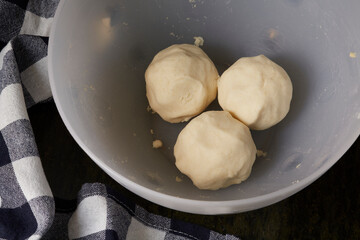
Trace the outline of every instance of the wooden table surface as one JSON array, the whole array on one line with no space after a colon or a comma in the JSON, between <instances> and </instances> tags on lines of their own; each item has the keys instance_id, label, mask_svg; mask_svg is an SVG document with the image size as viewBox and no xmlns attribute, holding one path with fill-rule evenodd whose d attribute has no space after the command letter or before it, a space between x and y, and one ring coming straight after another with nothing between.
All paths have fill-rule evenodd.
<instances>
[{"instance_id":1,"label":"wooden table surface","mask_svg":"<svg viewBox=\"0 0 360 240\"><path fill-rule=\"evenodd\" d=\"M341 159L323 176L304 190L278 203L258 210L237 214L212 216L198 215L181 212L162 207L141 198L133 194L114 181L106 174L86 155L69 134L60 117L53 101L36 105L29 110L29 114L38 146L44 170L54 195L59 198L74 199L82 184L88 182L99 182L107 184L130 198L135 202L149 211L164 216L198 224L219 232L230 234L240 237L244 240L249 239L360 239L360 180L359 176L360 170L360 142L359 138Z\"/></svg>"}]
</instances>

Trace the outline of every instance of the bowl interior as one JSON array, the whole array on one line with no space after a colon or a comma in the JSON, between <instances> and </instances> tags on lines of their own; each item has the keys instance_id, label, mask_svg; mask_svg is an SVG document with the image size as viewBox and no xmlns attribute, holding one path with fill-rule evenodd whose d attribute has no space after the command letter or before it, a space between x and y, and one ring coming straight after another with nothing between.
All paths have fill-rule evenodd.
<instances>
[{"instance_id":1,"label":"bowl interior","mask_svg":"<svg viewBox=\"0 0 360 240\"><path fill-rule=\"evenodd\" d=\"M351 51L360 54L360 29L357 25L360 21L360 2L356 0L341 2L335 0L323 1L282 0L266 1L236 1L194 0L190 1L130 0L79 0L62 2L57 13L51 37L49 61L51 84L56 103L63 118L71 133L88 154L106 171L119 182L136 193L155 202L184 211L207 213L217 213L243 211L267 205L301 189L325 172L350 146L360 132L359 58L350 57ZM147 111L148 103L145 94L144 71L158 51L176 43L193 43L196 35L205 39L203 49L215 63L221 73L240 57L264 54L284 68L292 79L294 91L290 112L281 123L265 131L252 131L257 148L267 153L266 157L257 158L250 178L242 184L216 191L202 191L193 186L190 180L179 172L174 165L173 148L178 134L186 124L172 124L164 122L159 116ZM153 139L161 139L165 146L161 149L152 149ZM212 202L221 203L223 208L211 209L206 204ZM195 200L197 207L189 207L187 200ZM217 99L208 109L219 109ZM149 132L154 129L154 136Z\"/></svg>"}]
</instances>

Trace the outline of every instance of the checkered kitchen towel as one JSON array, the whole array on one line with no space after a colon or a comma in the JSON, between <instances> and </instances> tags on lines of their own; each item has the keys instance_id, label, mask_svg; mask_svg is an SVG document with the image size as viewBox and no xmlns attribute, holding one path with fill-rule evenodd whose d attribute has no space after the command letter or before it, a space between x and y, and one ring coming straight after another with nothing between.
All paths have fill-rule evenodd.
<instances>
[{"instance_id":1,"label":"checkered kitchen towel","mask_svg":"<svg viewBox=\"0 0 360 240\"><path fill-rule=\"evenodd\" d=\"M198 226L152 214L102 184L85 184L79 193L77 201L54 200L43 170L28 115L26 110L33 105L51 98L51 93L48 80L47 63L47 45L50 29L55 12L59 0L0 0L0 154L0 239L113 239L219 239L237 239L230 235L223 235Z\"/></svg>"}]
</instances>

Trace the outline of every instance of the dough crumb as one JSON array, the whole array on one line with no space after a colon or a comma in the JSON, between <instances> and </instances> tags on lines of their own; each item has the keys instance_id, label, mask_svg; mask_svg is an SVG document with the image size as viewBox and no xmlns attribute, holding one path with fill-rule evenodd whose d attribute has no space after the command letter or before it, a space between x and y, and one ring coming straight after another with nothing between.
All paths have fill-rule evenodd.
<instances>
[{"instance_id":1,"label":"dough crumb","mask_svg":"<svg viewBox=\"0 0 360 240\"><path fill-rule=\"evenodd\" d=\"M204 41L203 37L199 36L195 37L197 36L193 37L193 38L195 41L194 40L194 45L198 47L201 46L203 46L204 42Z\"/></svg>"},{"instance_id":2,"label":"dough crumb","mask_svg":"<svg viewBox=\"0 0 360 240\"><path fill-rule=\"evenodd\" d=\"M133 136L136 137L138 135L135 133L133 133Z\"/></svg>"},{"instance_id":3,"label":"dough crumb","mask_svg":"<svg viewBox=\"0 0 360 240\"><path fill-rule=\"evenodd\" d=\"M182 182L182 179L180 177L176 176L175 180L177 181L175 182Z\"/></svg>"},{"instance_id":4,"label":"dough crumb","mask_svg":"<svg viewBox=\"0 0 360 240\"><path fill-rule=\"evenodd\" d=\"M261 150L257 150L257 154L256 152L257 157L266 157L267 156L267 152L265 152Z\"/></svg>"},{"instance_id":5,"label":"dough crumb","mask_svg":"<svg viewBox=\"0 0 360 240\"><path fill-rule=\"evenodd\" d=\"M153 135L154 134L154 130L152 129L150 129L150 133Z\"/></svg>"},{"instance_id":6,"label":"dough crumb","mask_svg":"<svg viewBox=\"0 0 360 240\"><path fill-rule=\"evenodd\" d=\"M111 19L109 17L105 17L107 18L104 18L101 20L103 24L104 25L109 28L110 27Z\"/></svg>"},{"instance_id":7,"label":"dough crumb","mask_svg":"<svg viewBox=\"0 0 360 240\"><path fill-rule=\"evenodd\" d=\"M350 52L349 55L350 58L356 58L357 56L356 52Z\"/></svg>"},{"instance_id":8,"label":"dough crumb","mask_svg":"<svg viewBox=\"0 0 360 240\"><path fill-rule=\"evenodd\" d=\"M272 28L271 27L268 31L269 37L271 39L273 39L277 37L278 35L278 31Z\"/></svg>"},{"instance_id":9,"label":"dough crumb","mask_svg":"<svg viewBox=\"0 0 360 240\"><path fill-rule=\"evenodd\" d=\"M156 148L161 148L163 145L162 141L160 140L154 140L152 144L154 149L155 148L158 149Z\"/></svg>"},{"instance_id":10,"label":"dough crumb","mask_svg":"<svg viewBox=\"0 0 360 240\"><path fill-rule=\"evenodd\" d=\"M146 107L147 112L151 112L153 114L157 113L154 111L153 110L148 104L147 109Z\"/></svg>"}]
</instances>

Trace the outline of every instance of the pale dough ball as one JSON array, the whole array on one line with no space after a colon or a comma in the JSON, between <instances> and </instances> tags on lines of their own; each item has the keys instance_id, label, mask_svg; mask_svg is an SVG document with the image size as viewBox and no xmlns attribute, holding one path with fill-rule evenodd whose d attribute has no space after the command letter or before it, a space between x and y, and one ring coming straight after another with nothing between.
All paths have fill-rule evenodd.
<instances>
[{"instance_id":1,"label":"pale dough ball","mask_svg":"<svg viewBox=\"0 0 360 240\"><path fill-rule=\"evenodd\" d=\"M146 87L146 94L151 108L161 116L165 120L172 123L187 121L194 116L200 113L216 98L218 73L213 63L205 53L197 46L186 44L177 44L169 47L161 51L155 56L145 73Z\"/></svg>"},{"instance_id":2,"label":"pale dough ball","mask_svg":"<svg viewBox=\"0 0 360 240\"><path fill-rule=\"evenodd\" d=\"M249 128L242 123L231 116L231 114L225 111L209 111L203 113L190 121L186 127L181 131L177 139L174 149L174 153L176 160L176 165L178 169L189 177L198 188L203 189L216 190L220 188L224 188L233 184L237 184L245 180L249 177L256 155L256 148L251 135Z\"/></svg>"},{"instance_id":3,"label":"pale dough ball","mask_svg":"<svg viewBox=\"0 0 360 240\"><path fill-rule=\"evenodd\" d=\"M284 69L263 55L253 57L249 57L241 58L224 72L218 82L218 99L219 103L224 110L228 111L235 117L244 123L250 128L256 130L261 130L266 129L280 122L287 114L289 110L292 97L292 84L290 78Z\"/></svg>"}]
</instances>

